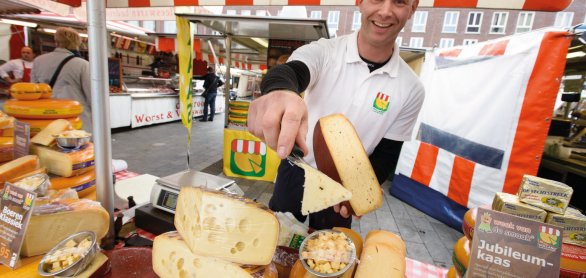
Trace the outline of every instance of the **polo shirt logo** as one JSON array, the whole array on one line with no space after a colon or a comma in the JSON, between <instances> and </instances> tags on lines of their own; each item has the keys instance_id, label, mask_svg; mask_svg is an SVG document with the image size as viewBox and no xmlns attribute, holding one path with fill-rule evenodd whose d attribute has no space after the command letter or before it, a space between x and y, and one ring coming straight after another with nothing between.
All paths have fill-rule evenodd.
<instances>
[{"instance_id":1,"label":"polo shirt logo","mask_svg":"<svg viewBox=\"0 0 586 278\"><path fill-rule=\"evenodd\" d=\"M381 93L383 92L378 92L376 97L373 103L373 110L378 113L381 114L387 111L389 105L389 101L390 97L388 95Z\"/></svg>"}]
</instances>

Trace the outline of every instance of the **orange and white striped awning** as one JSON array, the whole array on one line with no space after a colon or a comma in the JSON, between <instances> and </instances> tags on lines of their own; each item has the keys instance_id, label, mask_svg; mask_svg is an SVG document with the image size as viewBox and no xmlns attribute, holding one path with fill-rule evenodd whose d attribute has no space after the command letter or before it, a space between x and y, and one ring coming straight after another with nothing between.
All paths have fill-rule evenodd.
<instances>
[{"instance_id":1,"label":"orange and white striped awning","mask_svg":"<svg viewBox=\"0 0 586 278\"><path fill-rule=\"evenodd\" d=\"M107 8L146 7L161 7L184 6L281 6L292 5L315 6L351 6L359 4L360 0L107 0ZM420 0L419 7L456 8L478 8L532 10L549 11L560 11L566 8L571 4L572 0Z\"/></svg>"}]
</instances>

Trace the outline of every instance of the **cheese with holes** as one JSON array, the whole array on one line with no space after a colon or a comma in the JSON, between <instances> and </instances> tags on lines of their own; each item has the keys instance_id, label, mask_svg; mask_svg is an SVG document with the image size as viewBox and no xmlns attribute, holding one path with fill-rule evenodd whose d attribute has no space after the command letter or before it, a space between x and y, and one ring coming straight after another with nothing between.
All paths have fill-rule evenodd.
<instances>
[{"instance_id":1,"label":"cheese with holes","mask_svg":"<svg viewBox=\"0 0 586 278\"><path fill-rule=\"evenodd\" d=\"M406 251L404 242L396 235L390 232L381 230L373 230L368 233L364 243L363 249L357 269L354 278L363 278L394 277L401 278L405 277L406 263L405 255Z\"/></svg>"},{"instance_id":2,"label":"cheese with holes","mask_svg":"<svg viewBox=\"0 0 586 278\"><path fill-rule=\"evenodd\" d=\"M586 248L578 246L567 244L562 244L562 247L560 261L560 278L581 278L586 277Z\"/></svg>"},{"instance_id":3,"label":"cheese with holes","mask_svg":"<svg viewBox=\"0 0 586 278\"><path fill-rule=\"evenodd\" d=\"M178 232L174 231L162 234L156 237L153 242L152 261L153 271L162 278L191 277L212 277L219 278L223 277L244 278L251 278L251 275L236 264L217 258L193 254L182 237Z\"/></svg>"},{"instance_id":4,"label":"cheese with holes","mask_svg":"<svg viewBox=\"0 0 586 278\"><path fill-rule=\"evenodd\" d=\"M465 274L469 266L470 252L470 242L467 237L464 236L459 239L454 246L453 256L452 257L453 265L455 268L457 273L460 277L464 277Z\"/></svg>"},{"instance_id":5,"label":"cheese with holes","mask_svg":"<svg viewBox=\"0 0 586 278\"><path fill-rule=\"evenodd\" d=\"M518 196L502 192L497 192L494 197L492 205L492 209L498 211L505 213L532 220L540 222L544 222L547 215L546 211L540 208L520 202Z\"/></svg>"},{"instance_id":6,"label":"cheese with holes","mask_svg":"<svg viewBox=\"0 0 586 278\"><path fill-rule=\"evenodd\" d=\"M45 128L37 134L31 139L31 143L34 143L42 145L47 146L51 145L55 140L54 135L59 134L64 131L72 128L70 122L66 120L62 119L57 119L52 122Z\"/></svg>"},{"instance_id":7,"label":"cheese with holes","mask_svg":"<svg viewBox=\"0 0 586 278\"><path fill-rule=\"evenodd\" d=\"M575 209L568 207L563 215L559 214L552 213L548 213L546 220L546 222L563 228L563 243L567 243L581 246L586 247L586 217L579 211Z\"/></svg>"},{"instance_id":8,"label":"cheese with holes","mask_svg":"<svg viewBox=\"0 0 586 278\"><path fill-rule=\"evenodd\" d=\"M0 163L10 161L14 159L14 154L13 156L14 150L14 138L12 137L0 137Z\"/></svg>"},{"instance_id":9,"label":"cheese with holes","mask_svg":"<svg viewBox=\"0 0 586 278\"><path fill-rule=\"evenodd\" d=\"M76 117L80 115L83 111L83 108L79 102L65 99L43 99L28 101L23 101L12 99L5 101L4 108L5 113L14 117L29 119L56 119Z\"/></svg>"},{"instance_id":10,"label":"cheese with holes","mask_svg":"<svg viewBox=\"0 0 586 278\"><path fill-rule=\"evenodd\" d=\"M39 168L39 158L35 155L26 155L28 156L21 157L4 164L0 166L0 185L3 185L7 181L35 170Z\"/></svg>"},{"instance_id":11,"label":"cheese with holes","mask_svg":"<svg viewBox=\"0 0 586 278\"><path fill-rule=\"evenodd\" d=\"M251 200L233 195L191 187L182 187L178 198L174 223L178 231L184 238L191 250L198 255L215 257L241 264L266 265L270 263L276 248L279 234L279 223L272 211L262 205Z\"/></svg>"},{"instance_id":12,"label":"cheese with holes","mask_svg":"<svg viewBox=\"0 0 586 278\"><path fill-rule=\"evenodd\" d=\"M472 240L475 226L475 224L477 213L478 208L476 207L475 207L470 209L464 214L462 226L462 230L466 237L470 240Z\"/></svg>"},{"instance_id":13,"label":"cheese with holes","mask_svg":"<svg viewBox=\"0 0 586 278\"><path fill-rule=\"evenodd\" d=\"M324 173L333 179L339 182L353 194L350 203L355 214L359 216L366 214L379 208L382 204L382 192L376 176L362 143L352 124L346 117L341 114L334 114L320 119L316 125L313 138L314 143L313 147L317 168Z\"/></svg>"},{"instance_id":14,"label":"cheese with holes","mask_svg":"<svg viewBox=\"0 0 586 278\"><path fill-rule=\"evenodd\" d=\"M323 210L332 206L351 199L352 193L331 178L308 165L303 163L297 163L297 165L303 169L305 174L304 189L301 212L305 215Z\"/></svg>"},{"instance_id":15,"label":"cheese with holes","mask_svg":"<svg viewBox=\"0 0 586 278\"><path fill-rule=\"evenodd\" d=\"M87 200L62 200L61 207L59 212L31 216L30 221L24 239L21 254L25 256L34 256L46 253L58 243L67 237L75 233L82 231L93 231L96 235L97 240L100 241L107 233L109 226L109 217L108 213L99 203ZM53 211L57 203L48 204ZM35 209L34 214L38 210Z\"/></svg>"},{"instance_id":16,"label":"cheese with holes","mask_svg":"<svg viewBox=\"0 0 586 278\"><path fill-rule=\"evenodd\" d=\"M564 213L570 201L573 191L572 187L568 186L563 183L538 177L528 175L524 175L518 193L520 201L524 203L539 207L551 212L562 214Z\"/></svg>"},{"instance_id":17,"label":"cheese with holes","mask_svg":"<svg viewBox=\"0 0 586 278\"><path fill-rule=\"evenodd\" d=\"M91 171L95 168L93 143L89 143L78 150L67 150L59 148L58 146L48 147L37 145L31 145L31 153L38 155L42 166L47 168L50 173L64 177L69 177L82 174Z\"/></svg>"}]
</instances>

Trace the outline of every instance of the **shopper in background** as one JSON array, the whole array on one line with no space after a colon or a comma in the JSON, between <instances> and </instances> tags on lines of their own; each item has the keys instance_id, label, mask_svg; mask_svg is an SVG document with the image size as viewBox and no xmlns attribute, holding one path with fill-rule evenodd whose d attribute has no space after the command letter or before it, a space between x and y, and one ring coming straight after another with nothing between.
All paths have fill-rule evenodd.
<instances>
[{"instance_id":1,"label":"shopper in background","mask_svg":"<svg viewBox=\"0 0 586 278\"><path fill-rule=\"evenodd\" d=\"M53 90L53 98L64 99L69 99L77 101L82 105L84 110L81 116L83 123L83 129L92 133L91 102L90 79L90 73L89 62L80 57L79 49L81 44L81 39L77 31L71 28L65 27L59 27L54 36L57 48L52 52L38 56L35 60L32 75L32 82L50 84Z\"/></svg>"},{"instance_id":2,"label":"shopper in background","mask_svg":"<svg viewBox=\"0 0 586 278\"><path fill-rule=\"evenodd\" d=\"M205 100L204 99L203 117L198 121L202 122L209 121L213 121L215 113L215 102L217 94L217 88L222 86L224 84L222 80L216 75L214 67L208 67L206 76L200 77L194 77L194 79L204 80L204 92L202 96ZM210 113L208 118L208 106Z\"/></svg>"},{"instance_id":3,"label":"shopper in background","mask_svg":"<svg viewBox=\"0 0 586 278\"><path fill-rule=\"evenodd\" d=\"M34 55L33 50L29 47L26 46L21 48L21 59L15 59L8 61L10 62L5 63L0 66L0 77L5 80L10 84L20 82L30 82L30 78L33 65Z\"/></svg>"},{"instance_id":4,"label":"shopper in background","mask_svg":"<svg viewBox=\"0 0 586 278\"><path fill-rule=\"evenodd\" d=\"M316 167L313 151L313 130L319 118L336 113L344 114L353 124L370 159L380 184L387 179L397 162L403 141L410 140L413 127L424 99L424 88L417 76L401 58L395 41L401 30L416 10L420 0L362 0L359 5L361 16L361 28L355 33L330 39L323 39L301 47L294 51L286 64L273 67L267 74L260 85L263 96L251 102L248 117L248 130L266 142L283 159L289 154L295 142L307 154L304 160ZM301 213L301 202L303 195L304 171L284 160L279 165L273 196L268 205L274 211L291 211L302 223L306 219ZM353 212L348 202L309 215L309 225L317 230L335 227L350 227ZM382 96L382 100L388 97L385 107L379 108L376 100ZM305 91L305 97L301 98L300 93Z\"/></svg>"}]
</instances>

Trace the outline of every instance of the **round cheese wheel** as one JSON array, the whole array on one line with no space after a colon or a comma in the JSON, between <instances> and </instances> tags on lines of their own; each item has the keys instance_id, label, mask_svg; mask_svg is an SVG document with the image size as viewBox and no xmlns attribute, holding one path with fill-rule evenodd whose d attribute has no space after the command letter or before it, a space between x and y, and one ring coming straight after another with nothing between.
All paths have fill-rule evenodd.
<instances>
[{"instance_id":1,"label":"round cheese wheel","mask_svg":"<svg viewBox=\"0 0 586 278\"><path fill-rule=\"evenodd\" d=\"M43 93L39 91L38 84L34 83L31 83L22 82L18 83L14 83L10 88L10 92L12 97L19 100L35 100L41 98L41 97Z\"/></svg>"},{"instance_id":2,"label":"round cheese wheel","mask_svg":"<svg viewBox=\"0 0 586 278\"><path fill-rule=\"evenodd\" d=\"M456 271L459 276L464 277L464 276L469 265L470 249L470 243L467 237L465 236L459 239L456 243L454 247L454 252L452 258Z\"/></svg>"},{"instance_id":3,"label":"round cheese wheel","mask_svg":"<svg viewBox=\"0 0 586 278\"><path fill-rule=\"evenodd\" d=\"M560 260L560 277L586 277L586 247L568 244L562 244L562 250Z\"/></svg>"},{"instance_id":4,"label":"round cheese wheel","mask_svg":"<svg viewBox=\"0 0 586 278\"><path fill-rule=\"evenodd\" d=\"M50 85L45 83L39 83L38 85L37 83L38 91L40 91L42 93L41 97L42 99L46 99L51 98L52 94L52 89Z\"/></svg>"},{"instance_id":5,"label":"round cheese wheel","mask_svg":"<svg viewBox=\"0 0 586 278\"><path fill-rule=\"evenodd\" d=\"M244 101L232 101L229 103L229 107L231 108L242 109L248 109L250 105L250 102Z\"/></svg>"},{"instance_id":6,"label":"round cheese wheel","mask_svg":"<svg viewBox=\"0 0 586 278\"><path fill-rule=\"evenodd\" d=\"M51 185L50 189L58 190L63 189L71 188L77 191L79 197L83 197L95 191L96 176L94 170L76 176L68 177L53 177L50 179Z\"/></svg>"},{"instance_id":7,"label":"round cheese wheel","mask_svg":"<svg viewBox=\"0 0 586 278\"><path fill-rule=\"evenodd\" d=\"M229 108L229 110L230 116L235 117L246 118L248 115L248 110L245 110L233 108Z\"/></svg>"},{"instance_id":8,"label":"round cheese wheel","mask_svg":"<svg viewBox=\"0 0 586 278\"><path fill-rule=\"evenodd\" d=\"M457 278L459 277L454 266L453 266L451 267L450 267L447 273L447 278Z\"/></svg>"},{"instance_id":9,"label":"round cheese wheel","mask_svg":"<svg viewBox=\"0 0 586 278\"><path fill-rule=\"evenodd\" d=\"M475 224L475 220L477 215L477 209L476 207L468 210L464 215L462 226L463 233L464 233L466 237L470 240L472 240L474 231Z\"/></svg>"},{"instance_id":10,"label":"round cheese wheel","mask_svg":"<svg viewBox=\"0 0 586 278\"><path fill-rule=\"evenodd\" d=\"M244 126L247 122L247 119L245 118L241 118L230 116L229 117L229 121L234 123L237 124L242 124L240 125L244 124Z\"/></svg>"},{"instance_id":11,"label":"round cheese wheel","mask_svg":"<svg viewBox=\"0 0 586 278\"><path fill-rule=\"evenodd\" d=\"M11 99L5 102L4 106L4 110L7 114L17 118L30 119L55 119L77 117L83 112L83 108L78 101L59 99L43 99L28 101L22 101Z\"/></svg>"},{"instance_id":12,"label":"round cheese wheel","mask_svg":"<svg viewBox=\"0 0 586 278\"><path fill-rule=\"evenodd\" d=\"M48 125L54 121L54 120L26 119L20 119L18 120L29 124L30 128L31 136L33 136L44 129ZM76 117L74 118L64 118L67 120L71 123L71 125L73 128L78 130L82 128L83 124L83 123L80 117Z\"/></svg>"}]
</instances>

